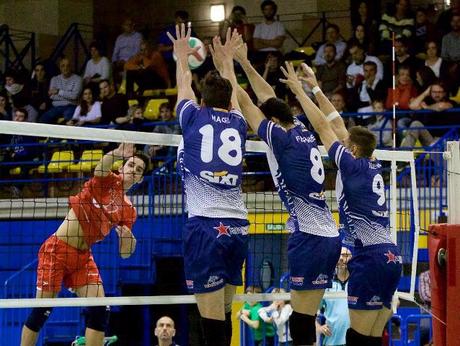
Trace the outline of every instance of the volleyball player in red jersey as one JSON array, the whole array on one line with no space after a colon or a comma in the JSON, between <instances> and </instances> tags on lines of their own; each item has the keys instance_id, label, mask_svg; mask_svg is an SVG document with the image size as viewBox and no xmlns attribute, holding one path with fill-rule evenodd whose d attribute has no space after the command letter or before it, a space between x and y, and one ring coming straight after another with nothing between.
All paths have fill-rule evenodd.
<instances>
[{"instance_id":1,"label":"volleyball player in red jersey","mask_svg":"<svg viewBox=\"0 0 460 346\"><path fill-rule=\"evenodd\" d=\"M119 236L119 250L121 258L127 258L135 251L136 240L131 230L136 218L136 211L125 193L135 184L141 182L149 161L142 153L137 153L133 144L121 144L118 148L104 155L101 160L95 168L93 177L85 183L80 193L69 198L70 209L64 220L55 233L48 238L42 245L38 255L39 259L37 271L37 298L55 298L61 289L62 282L68 288L72 288L79 297L105 297L101 278L90 249L93 244L103 240L110 232L113 227ZM105 306L88 307L86 318L86 346L102 346L108 310ZM32 346L36 344L39 332L50 315L52 308L33 308L22 330L21 346ZM111 169L115 161L122 159L126 161L118 174L113 173Z\"/></svg>"}]
</instances>

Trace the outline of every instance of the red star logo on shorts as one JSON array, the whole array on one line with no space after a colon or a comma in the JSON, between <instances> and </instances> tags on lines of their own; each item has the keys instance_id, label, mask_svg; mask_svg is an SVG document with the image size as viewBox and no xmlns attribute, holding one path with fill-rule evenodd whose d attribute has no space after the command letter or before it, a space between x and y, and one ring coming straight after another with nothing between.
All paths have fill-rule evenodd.
<instances>
[{"instance_id":1,"label":"red star logo on shorts","mask_svg":"<svg viewBox=\"0 0 460 346\"><path fill-rule=\"evenodd\" d=\"M391 262L395 263L395 264L399 262L400 261L399 256L394 255L389 249L388 252L384 254L387 257L388 261L387 259L387 264Z\"/></svg>"},{"instance_id":2,"label":"red star logo on shorts","mask_svg":"<svg viewBox=\"0 0 460 346\"><path fill-rule=\"evenodd\" d=\"M229 228L230 228L229 226L225 226L221 221L218 227L212 227L219 232L218 233L217 238L219 238L221 236L225 235L229 237L231 236L228 232Z\"/></svg>"}]
</instances>

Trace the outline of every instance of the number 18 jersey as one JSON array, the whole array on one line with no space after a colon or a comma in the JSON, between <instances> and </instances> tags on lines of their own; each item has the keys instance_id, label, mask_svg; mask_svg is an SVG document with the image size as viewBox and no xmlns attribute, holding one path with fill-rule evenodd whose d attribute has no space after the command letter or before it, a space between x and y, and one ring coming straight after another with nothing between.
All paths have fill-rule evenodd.
<instances>
[{"instance_id":1,"label":"number 18 jersey","mask_svg":"<svg viewBox=\"0 0 460 346\"><path fill-rule=\"evenodd\" d=\"M323 192L325 175L320 152L317 147L316 139L311 132L306 129L304 125L295 120L295 128L287 130L269 120L262 120L258 130L258 135L267 143L271 150L267 154L269 166L281 199L290 215L287 224L288 231L299 231L323 237L338 237L338 232L335 222L325 201L325 197Z\"/></svg>"},{"instance_id":2,"label":"number 18 jersey","mask_svg":"<svg viewBox=\"0 0 460 346\"><path fill-rule=\"evenodd\" d=\"M186 200L189 217L198 216L213 218L228 218L247 219L247 211L244 203L241 189L242 175L242 166L247 130L247 124L241 113L236 110L228 111L216 108L198 106L193 100L182 100L177 106L176 111L183 134L183 139L178 151L178 162L185 188Z\"/></svg>"}]
</instances>

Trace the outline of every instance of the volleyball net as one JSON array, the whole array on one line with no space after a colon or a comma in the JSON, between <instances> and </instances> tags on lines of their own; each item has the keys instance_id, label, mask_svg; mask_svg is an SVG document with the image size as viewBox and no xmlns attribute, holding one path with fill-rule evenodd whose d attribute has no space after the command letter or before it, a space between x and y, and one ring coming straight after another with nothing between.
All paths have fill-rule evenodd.
<instances>
[{"instance_id":1,"label":"volleyball net","mask_svg":"<svg viewBox=\"0 0 460 346\"><path fill-rule=\"evenodd\" d=\"M83 306L110 305L114 314L124 314L126 306L168 306L168 312L175 305L195 303L193 296L188 294L183 274L182 251L182 227L187 217L184 205L184 196L180 177L176 170L176 149L180 141L179 135L0 121L1 138L22 137L15 146L2 145L0 200L0 339L16 341L23 323L31 307L62 307L54 310L40 337L51 339L61 336L80 334L84 326ZM123 143L135 143L137 148L152 156L152 167L143 180L127 193L137 212L137 220L132 229L138 243L135 252L127 259L120 258L118 236L113 231L103 240L91 248L103 282L106 298L76 298L75 294L63 288L58 298L48 299L35 299L37 274L37 254L42 243L57 230L69 211L68 197L79 193L103 155ZM447 190L443 143L439 143L439 150L416 155L410 151L377 150L375 155L384 164L383 176L387 189L374 191L385 198L390 214L392 236L400 247L404 269L398 294L403 299L414 300L420 253L423 261L427 261L425 232L429 225L445 214L447 207ZM244 164L243 193L249 216L249 253L244 266L244 287L260 287L261 294L245 295L241 289L235 298L235 302L289 299L289 293L269 294L270 288L281 287L288 289L287 241L288 235L285 226L288 215L276 192L265 155L268 148L262 141L248 140ZM327 202L338 224L338 216L335 189L336 168L321 146L326 177L325 184ZM20 146L33 155L24 160L10 156ZM344 299L346 295L327 293L327 297ZM124 162L116 161L111 169L118 170Z\"/></svg>"}]
</instances>

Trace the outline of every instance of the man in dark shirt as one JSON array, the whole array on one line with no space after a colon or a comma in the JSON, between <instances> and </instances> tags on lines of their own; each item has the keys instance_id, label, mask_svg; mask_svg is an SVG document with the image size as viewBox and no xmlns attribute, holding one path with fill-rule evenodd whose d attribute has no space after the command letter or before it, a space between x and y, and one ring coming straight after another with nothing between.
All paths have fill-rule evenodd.
<instances>
[{"instance_id":1,"label":"man in dark shirt","mask_svg":"<svg viewBox=\"0 0 460 346\"><path fill-rule=\"evenodd\" d=\"M174 322L171 318L167 316L163 316L157 321L154 333L158 340L158 346L179 346L173 340L173 336L174 338L176 332Z\"/></svg>"},{"instance_id":2,"label":"man in dark shirt","mask_svg":"<svg viewBox=\"0 0 460 346\"><path fill-rule=\"evenodd\" d=\"M336 45L329 43L327 43L324 48L324 52L323 57L326 63L317 67L317 76L320 86L325 94L332 94L340 91L345 88L346 84L346 67L342 61L336 61Z\"/></svg>"},{"instance_id":3,"label":"man in dark shirt","mask_svg":"<svg viewBox=\"0 0 460 346\"><path fill-rule=\"evenodd\" d=\"M100 92L100 97L102 102L101 109L101 117L100 124L110 124L112 121L116 124L123 124L129 121L128 111L129 107L128 100L126 96L122 94L115 93L114 84L106 80L101 80L99 84Z\"/></svg>"}]
</instances>

